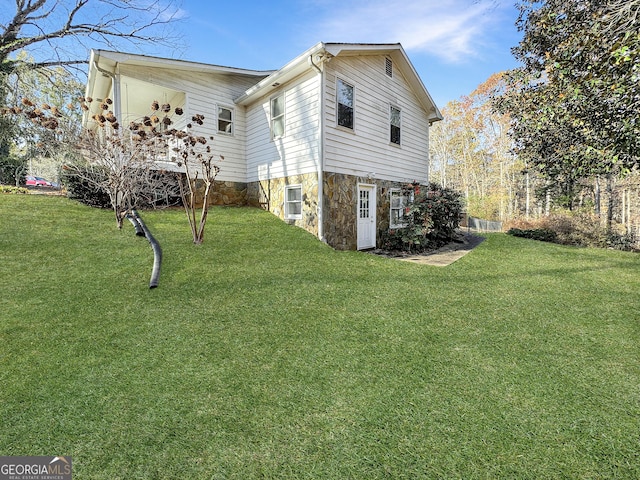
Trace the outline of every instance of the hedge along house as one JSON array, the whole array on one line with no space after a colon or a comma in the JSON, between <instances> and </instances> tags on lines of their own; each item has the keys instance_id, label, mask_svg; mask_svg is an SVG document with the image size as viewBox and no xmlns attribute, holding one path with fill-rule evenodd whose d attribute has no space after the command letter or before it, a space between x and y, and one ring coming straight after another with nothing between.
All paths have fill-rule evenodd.
<instances>
[{"instance_id":1,"label":"hedge along house","mask_svg":"<svg viewBox=\"0 0 640 480\"><path fill-rule=\"evenodd\" d=\"M442 116L400 44L359 44L319 43L278 70L265 72L104 51L92 51L86 95L97 99L109 97L114 100L114 113L123 125L148 113L152 100L183 107L186 119L199 112L206 116L202 134L214 137L213 148L224 157L216 186L214 203L261 206L289 223L304 228L337 249L375 249L380 234L387 229L400 226L404 201L401 188L410 182L426 183L428 179L429 126ZM87 123L94 112L89 112L84 118Z\"/></svg>"}]
</instances>

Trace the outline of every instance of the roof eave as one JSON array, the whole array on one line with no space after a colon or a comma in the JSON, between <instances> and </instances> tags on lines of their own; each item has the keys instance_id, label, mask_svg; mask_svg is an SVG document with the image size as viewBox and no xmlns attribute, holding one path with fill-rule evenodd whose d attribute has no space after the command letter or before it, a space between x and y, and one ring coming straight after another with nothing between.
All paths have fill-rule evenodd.
<instances>
[{"instance_id":1,"label":"roof eave","mask_svg":"<svg viewBox=\"0 0 640 480\"><path fill-rule=\"evenodd\" d=\"M95 50L96 54L103 59L119 64L142 66L161 68L171 68L180 70L210 73L233 74L259 77L263 77L272 74L275 70L262 71L202 63L184 60L179 60L160 57L154 57L143 55L110 51L108 50Z\"/></svg>"},{"instance_id":2,"label":"roof eave","mask_svg":"<svg viewBox=\"0 0 640 480\"><path fill-rule=\"evenodd\" d=\"M283 83L297 76L312 67L309 62L310 57L323 53L330 57L341 55L357 55L367 52L390 55L395 61L401 63L404 70L408 70L410 74L408 80L412 87L416 92L423 108L429 114L428 121L432 123L443 119L442 115L412 64L400 43L384 44L325 43L320 42L302 54L249 89L234 102L239 105L247 105L278 87Z\"/></svg>"},{"instance_id":3,"label":"roof eave","mask_svg":"<svg viewBox=\"0 0 640 480\"><path fill-rule=\"evenodd\" d=\"M260 97L272 89L276 88L287 81L299 75L311 67L309 63L309 57L324 52L324 43L320 42L310 48L278 70L277 70L250 88L242 95L235 100L235 104L244 105L250 104L256 98Z\"/></svg>"}]
</instances>

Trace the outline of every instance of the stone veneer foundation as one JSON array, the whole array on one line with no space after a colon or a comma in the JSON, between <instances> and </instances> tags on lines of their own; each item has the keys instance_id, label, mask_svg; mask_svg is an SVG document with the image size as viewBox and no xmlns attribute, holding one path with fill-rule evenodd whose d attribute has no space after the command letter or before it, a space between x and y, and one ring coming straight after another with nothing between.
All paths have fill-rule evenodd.
<instances>
[{"instance_id":1,"label":"stone veneer foundation","mask_svg":"<svg viewBox=\"0 0 640 480\"><path fill-rule=\"evenodd\" d=\"M303 228L317 236L318 232L318 187L317 174L303 174L265 180L249 183L247 188L248 204L260 207L272 213L288 223ZM285 187L292 185L302 185L302 219L285 219L284 205L285 193Z\"/></svg>"},{"instance_id":2,"label":"stone veneer foundation","mask_svg":"<svg viewBox=\"0 0 640 480\"><path fill-rule=\"evenodd\" d=\"M220 181L214 181L213 191L211 194L211 199L210 204L214 205L235 206L242 206L247 205L247 184L242 182ZM196 199L196 205L201 207L204 193L204 184L200 179L197 184Z\"/></svg>"},{"instance_id":3,"label":"stone veneer foundation","mask_svg":"<svg viewBox=\"0 0 640 480\"><path fill-rule=\"evenodd\" d=\"M376 231L377 243L380 243L381 233L389 229L390 201L389 190L393 188L401 188L402 183L335 173L324 173L324 235L328 244L339 250L357 250L357 216L358 184L376 185Z\"/></svg>"},{"instance_id":4,"label":"stone veneer foundation","mask_svg":"<svg viewBox=\"0 0 640 480\"><path fill-rule=\"evenodd\" d=\"M288 223L303 228L316 236L318 235L318 185L317 174L306 174L247 183L237 182L215 182L212 205L248 205L262 208L272 213ZM377 242L379 242L381 234L389 228L390 199L389 190L393 188L401 188L402 183L334 173L325 173L323 185L323 212L324 240L331 246L339 250L357 250L357 212L358 184L376 185L376 206ZM302 219L293 220L284 218L285 187L291 185L302 185Z\"/></svg>"},{"instance_id":5,"label":"stone veneer foundation","mask_svg":"<svg viewBox=\"0 0 640 480\"><path fill-rule=\"evenodd\" d=\"M333 173L325 173L323 185L323 213L324 239L332 247L341 250L357 250L357 198L358 184L376 184L376 202L377 208L376 217L378 242L382 233L389 228L389 189L402 187L401 183ZM288 223L301 227L318 236L318 183L316 174L306 174L249 183L247 187L248 205L257 206L269 211ZM302 220L288 220L284 218L284 202L285 188L289 185L302 185Z\"/></svg>"}]
</instances>

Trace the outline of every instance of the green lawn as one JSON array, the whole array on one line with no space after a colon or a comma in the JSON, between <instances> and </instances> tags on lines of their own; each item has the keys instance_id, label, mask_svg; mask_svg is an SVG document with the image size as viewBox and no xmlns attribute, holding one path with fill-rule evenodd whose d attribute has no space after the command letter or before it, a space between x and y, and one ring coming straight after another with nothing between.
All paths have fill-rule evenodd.
<instances>
[{"instance_id":1,"label":"green lawn","mask_svg":"<svg viewBox=\"0 0 640 480\"><path fill-rule=\"evenodd\" d=\"M335 252L304 231L257 209L213 209L203 246L194 246L182 211L145 212L143 218L163 247L164 260L159 289L148 289L153 254L147 240L135 236L130 224L118 232L110 211L91 209L59 197L1 195L0 200L0 455L72 455L75 479L408 479L429 478L492 479L558 479L640 478L640 256L630 253L571 248L495 234L454 264L444 268L418 265L356 252Z\"/></svg>"}]
</instances>

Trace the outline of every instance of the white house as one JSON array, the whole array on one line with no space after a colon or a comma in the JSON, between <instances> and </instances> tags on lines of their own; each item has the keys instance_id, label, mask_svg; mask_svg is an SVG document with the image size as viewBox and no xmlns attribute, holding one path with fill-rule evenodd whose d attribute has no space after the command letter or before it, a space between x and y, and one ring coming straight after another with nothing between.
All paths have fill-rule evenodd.
<instances>
[{"instance_id":1,"label":"white house","mask_svg":"<svg viewBox=\"0 0 640 480\"><path fill-rule=\"evenodd\" d=\"M305 228L337 249L373 249L381 232L397 225L402 214L402 186L411 182L426 183L428 179L429 126L442 116L400 44L363 44L319 43L276 71L258 71L98 50L92 51L86 95L97 99L112 98L115 115L123 125L146 114L153 100L184 108L187 119L197 112L206 116L202 134L214 137L214 149L225 157L218 177L216 203L262 206L286 221ZM93 112L88 112L84 121L89 122Z\"/></svg>"}]
</instances>

